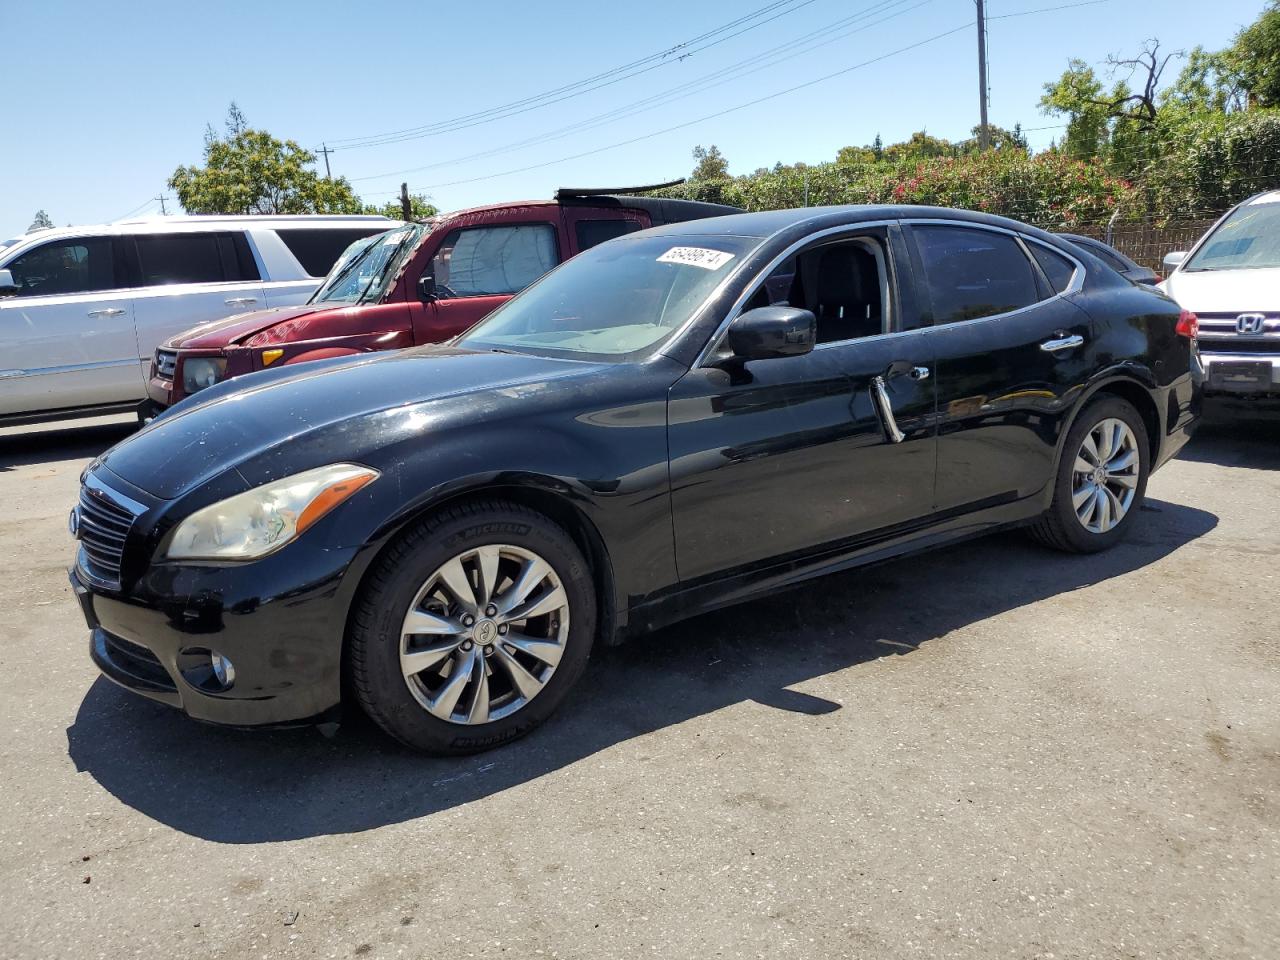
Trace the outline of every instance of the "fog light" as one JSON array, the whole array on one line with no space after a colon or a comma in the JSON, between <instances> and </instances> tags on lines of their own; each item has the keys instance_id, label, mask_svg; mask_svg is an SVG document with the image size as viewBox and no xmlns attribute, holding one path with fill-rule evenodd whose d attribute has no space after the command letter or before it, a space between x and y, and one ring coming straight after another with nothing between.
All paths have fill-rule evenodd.
<instances>
[{"instance_id":1,"label":"fog light","mask_svg":"<svg viewBox=\"0 0 1280 960\"><path fill-rule=\"evenodd\" d=\"M212 652L210 656L212 670L215 678L219 685L224 689L231 687L235 681L235 670L231 661L217 652Z\"/></svg>"}]
</instances>

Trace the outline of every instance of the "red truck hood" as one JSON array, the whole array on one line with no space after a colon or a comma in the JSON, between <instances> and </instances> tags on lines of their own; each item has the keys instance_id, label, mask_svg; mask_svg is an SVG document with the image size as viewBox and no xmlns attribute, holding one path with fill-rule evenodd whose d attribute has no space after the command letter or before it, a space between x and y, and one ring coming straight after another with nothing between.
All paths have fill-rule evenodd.
<instances>
[{"instance_id":1,"label":"red truck hood","mask_svg":"<svg viewBox=\"0 0 1280 960\"><path fill-rule=\"evenodd\" d=\"M162 346L169 349L219 349L239 342L281 322L294 319L324 310L338 309L336 306L302 305L258 310L204 323L169 338Z\"/></svg>"}]
</instances>

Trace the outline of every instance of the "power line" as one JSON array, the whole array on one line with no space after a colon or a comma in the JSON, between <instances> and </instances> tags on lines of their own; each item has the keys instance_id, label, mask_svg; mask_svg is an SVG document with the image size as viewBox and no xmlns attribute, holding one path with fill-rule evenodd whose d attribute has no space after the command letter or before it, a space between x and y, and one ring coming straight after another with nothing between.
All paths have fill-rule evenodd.
<instances>
[{"instance_id":1,"label":"power line","mask_svg":"<svg viewBox=\"0 0 1280 960\"><path fill-rule=\"evenodd\" d=\"M526 98L446 120L396 131L334 140L337 149L353 149L436 135L487 123L551 105L651 71L672 62L677 62L764 25L811 4L817 0L777 0L768 5L721 26L659 52L570 84ZM744 24L743 28L726 36L719 35Z\"/></svg>"},{"instance_id":2,"label":"power line","mask_svg":"<svg viewBox=\"0 0 1280 960\"><path fill-rule=\"evenodd\" d=\"M922 0L909 7L901 8L907 0L882 0L863 11L840 19L795 39L766 50L703 76L564 127L501 146L408 169L352 178L352 182L366 181L469 162L560 139L571 134L603 126L707 91L787 61L876 26L926 5L934 0ZM833 35L830 30L886 12L896 6L900 8L879 19ZM794 47L793 51L780 56L775 55Z\"/></svg>"}]
</instances>

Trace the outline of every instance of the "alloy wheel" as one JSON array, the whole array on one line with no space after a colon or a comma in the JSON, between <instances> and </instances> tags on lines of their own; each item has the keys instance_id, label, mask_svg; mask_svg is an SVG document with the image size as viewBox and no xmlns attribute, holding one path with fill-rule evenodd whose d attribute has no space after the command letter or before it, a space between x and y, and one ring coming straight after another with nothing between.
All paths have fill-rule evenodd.
<instances>
[{"instance_id":1,"label":"alloy wheel","mask_svg":"<svg viewBox=\"0 0 1280 960\"><path fill-rule=\"evenodd\" d=\"M1140 478L1141 455L1135 434L1123 420L1108 417L1096 424L1085 436L1073 463L1072 502L1078 521L1091 533L1104 534L1111 530L1124 519L1135 499Z\"/></svg>"},{"instance_id":2,"label":"alloy wheel","mask_svg":"<svg viewBox=\"0 0 1280 960\"><path fill-rule=\"evenodd\" d=\"M539 555L522 547L500 544L472 548L455 556L435 570L422 585L403 620L400 649L401 670L409 690L421 706L437 718L461 725L484 724L516 713L545 688L562 657L568 633L570 612L567 593L552 566Z\"/></svg>"}]
</instances>

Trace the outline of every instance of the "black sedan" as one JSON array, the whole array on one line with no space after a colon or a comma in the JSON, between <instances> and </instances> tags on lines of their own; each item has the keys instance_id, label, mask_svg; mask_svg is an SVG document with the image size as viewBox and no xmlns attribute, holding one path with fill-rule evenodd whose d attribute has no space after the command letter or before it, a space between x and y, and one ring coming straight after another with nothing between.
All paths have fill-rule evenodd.
<instances>
[{"instance_id":1,"label":"black sedan","mask_svg":"<svg viewBox=\"0 0 1280 960\"><path fill-rule=\"evenodd\" d=\"M916 207L844 207L740 215L647 230L597 246L549 274L452 344L264 371L200 392L88 467L71 527L81 541L71 578L91 630L91 656L109 679L201 719L246 727L336 720L345 692L395 738L422 750L457 754L496 745L530 731L566 697L596 641L608 643L833 571L1020 524L1049 545L1082 553L1111 547L1137 522L1148 476L1185 443L1200 401L1191 381L1193 319L1160 293L1132 285L1071 244L1016 222L968 212Z\"/></svg>"},{"instance_id":2,"label":"black sedan","mask_svg":"<svg viewBox=\"0 0 1280 960\"><path fill-rule=\"evenodd\" d=\"M1057 234L1061 237L1092 254L1132 282L1152 286L1161 283L1163 278L1154 271L1139 264L1103 241L1090 237L1072 234Z\"/></svg>"}]
</instances>

